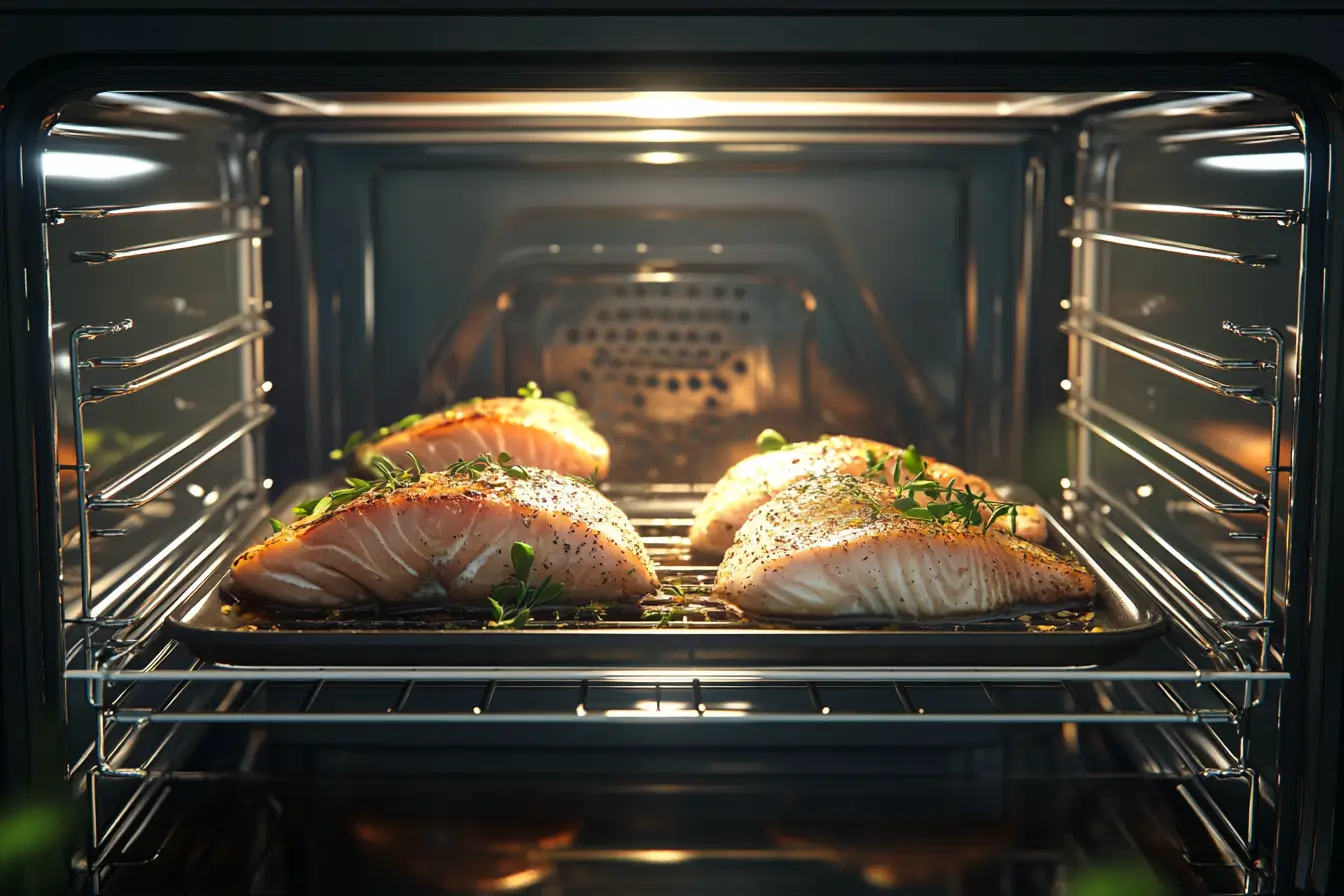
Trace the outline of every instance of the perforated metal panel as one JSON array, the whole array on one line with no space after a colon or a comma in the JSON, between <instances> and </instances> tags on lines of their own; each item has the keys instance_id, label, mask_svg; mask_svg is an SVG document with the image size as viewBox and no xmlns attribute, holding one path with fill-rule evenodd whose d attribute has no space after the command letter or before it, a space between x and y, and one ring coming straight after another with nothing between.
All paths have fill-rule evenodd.
<instances>
[{"instance_id":1,"label":"perforated metal panel","mask_svg":"<svg viewBox=\"0 0 1344 896\"><path fill-rule=\"evenodd\" d=\"M795 280L725 272L687 274L659 272L560 279L537 287L535 296L519 295L520 322L534 321L545 381L570 384L612 444L616 478L639 480L670 476L681 480L712 478L724 465L754 450L753 439L762 427L784 425L780 418L796 419L807 404L805 351L809 319L816 302ZM535 318L525 311L535 305Z\"/></svg>"}]
</instances>

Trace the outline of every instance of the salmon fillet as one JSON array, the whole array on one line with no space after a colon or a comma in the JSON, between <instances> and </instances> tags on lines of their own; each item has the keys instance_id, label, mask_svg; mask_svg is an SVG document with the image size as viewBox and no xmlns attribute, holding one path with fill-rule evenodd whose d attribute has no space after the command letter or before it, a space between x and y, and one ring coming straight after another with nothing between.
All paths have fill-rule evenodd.
<instances>
[{"instance_id":1,"label":"salmon fillet","mask_svg":"<svg viewBox=\"0 0 1344 896\"><path fill-rule=\"evenodd\" d=\"M379 604L427 603L437 605L484 604L494 586L508 582L513 571L510 556L515 541L533 547L533 578L549 577L565 586L561 600L566 603L639 597L658 590L659 584L650 559L629 519L607 498L589 485L551 471L524 467L525 479L512 477L495 467L475 479L465 473L425 473L416 481L390 491L371 491L339 506L285 527L261 544L250 548L234 561L225 587L234 595L297 608L323 609Z\"/></svg>"},{"instance_id":2,"label":"salmon fillet","mask_svg":"<svg viewBox=\"0 0 1344 896\"><path fill-rule=\"evenodd\" d=\"M827 437L814 442L797 443L751 456L734 465L709 491L695 513L689 536L692 549L701 554L722 554L732 544L734 536L754 510L799 480L822 473L861 475L868 469L869 451L878 458L891 458L884 466L887 477L899 468L898 460L901 449L882 442L841 435ZM927 459L929 477L945 485L955 478L957 487L969 487L991 500L1002 500L984 479L969 474L954 465ZM1043 544L1048 534L1044 516L1038 507L1024 505L1018 509L1016 535ZM913 478L909 471L901 469L902 482ZM1008 528L1008 519L1002 518L994 525Z\"/></svg>"},{"instance_id":3,"label":"salmon fillet","mask_svg":"<svg viewBox=\"0 0 1344 896\"><path fill-rule=\"evenodd\" d=\"M605 478L611 459L607 441L593 429L587 414L575 407L553 398L501 397L469 401L424 417L406 427L358 447L353 455L358 472L369 472L373 456L400 458L410 451L431 471L441 471L461 459L507 452L517 463L575 476Z\"/></svg>"},{"instance_id":4,"label":"salmon fillet","mask_svg":"<svg viewBox=\"0 0 1344 896\"><path fill-rule=\"evenodd\" d=\"M749 516L720 565L713 593L749 614L788 617L868 616L911 619L990 615L1020 603L1048 604L1094 597L1097 582L1085 568L1040 546L998 529L910 519L890 505L899 495L892 486L847 475L826 474L795 483Z\"/></svg>"}]
</instances>

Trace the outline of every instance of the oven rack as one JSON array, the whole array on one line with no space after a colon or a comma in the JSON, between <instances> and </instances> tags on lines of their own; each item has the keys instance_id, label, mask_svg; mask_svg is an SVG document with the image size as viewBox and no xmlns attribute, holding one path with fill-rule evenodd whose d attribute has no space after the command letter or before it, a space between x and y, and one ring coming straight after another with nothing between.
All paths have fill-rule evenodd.
<instances>
[{"instance_id":1,"label":"oven rack","mask_svg":"<svg viewBox=\"0 0 1344 896\"><path fill-rule=\"evenodd\" d=\"M1283 332L1275 327L1222 322L1222 331L1267 346L1269 356L1228 356L1207 350L1189 339L1176 340L1111 315L1111 275L1117 251L1165 254L1256 269L1298 259L1276 253L1226 250L1214 244L1178 241L1143 233L1144 223L1175 216L1304 227L1309 209L1222 205L1182 205L1118 198L1115 151L1097 148L1108 139L1122 145L1128 131L1101 123L1098 134L1080 134L1076 196L1065 201L1072 210L1072 225L1059 233L1071 242L1072 282L1062 306L1069 314L1059 329L1069 340L1069 376L1060 384L1067 397L1058 409L1070 427L1070 474L1063 482L1064 518L1088 535L1108 562L1118 565L1173 620L1173 635L1190 644L1190 655L1245 662L1251 669L1287 669L1283 628L1288 609L1285 593L1289 531L1281 501L1292 467L1280 456L1284 433L1285 389L1291 382ZM1268 452L1264 478L1254 484L1151 424L1110 405L1098 374L1116 357L1220 398L1265 409ZM1242 859L1258 859L1278 804L1279 764L1269 743L1281 694L1262 682L1247 683L1235 698L1243 712L1235 735L1219 746L1244 776L1244 799L1235 811L1219 806L1220 835ZM1162 482L1178 498L1167 507L1174 520L1180 503L1203 519L1203 536L1149 522L1154 509L1124 498L1126 486L1105 478L1109 466L1096 464L1097 449L1117 453ZM1294 126L1254 126L1159 134L1159 143L1302 137ZM1202 749L1190 735L1211 732L1165 725L1161 735L1178 754ZM1153 739L1132 738L1128 752L1140 762ZM1243 564L1233 564L1219 541L1246 549ZM1246 892L1258 892L1260 876L1253 870L1243 878ZM1191 785L1210 798L1207 779ZM1115 225L1116 212L1130 215L1123 227ZM1152 493L1152 486L1139 486L1138 499ZM1298 279L1298 304L1306 282ZM1235 277L1261 276L1253 270Z\"/></svg>"},{"instance_id":2,"label":"oven rack","mask_svg":"<svg viewBox=\"0 0 1344 896\"><path fill-rule=\"evenodd\" d=\"M1075 276L1073 297L1062 302L1070 316L1059 328L1070 340L1070 377L1061 384L1069 397L1057 409L1075 429L1075 477L1062 483L1069 517L1094 506L1103 518L1119 511L1126 525L1100 518L1095 528L1110 534L1097 536L1102 549L1131 573L1203 650L1214 656L1244 655L1260 669L1282 667L1282 659L1271 647L1277 592L1276 565L1280 555L1280 479L1293 469L1281 459L1286 340L1277 328L1223 321L1222 331L1270 346L1271 359L1227 357L1150 332L1093 308L1097 262L1087 244L1094 242L1264 266L1278 261L1276 256L1221 257L1230 253L1147 238L1116 239L1112 233L1094 226L1103 214L1117 209L1193 215L1225 208L1159 207L1149 203L1116 203L1110 200L1074 205L1074 226L1060 232L1072 241ZM1215 461L1095 397L1091 378L1098 352L1123 357L1216 395L1268 409L1269 462L1265 468L1268 480L1264 488L1253 486ZM1092 439L1110 446L1164 481L1205 513L1254 521L1227 533L1228 539L1263 543L1264 568L1257 603L1252 603L1220 575L1200 569L1090 475ZM1228 215L1235 220L1273 221L1286 227L1301 223L1300 212L1253 209ZM1114 542L1120 541L1142 561L1142 565L1175 591L1175 604L1127 561ZM1177 569L1196 576L1219 601L1224 613L1216 613L1184 583ZM1266 377L1269 383L1235 383L1191 369L1192 365L1224 373ZM1136 544L1129 529L1140 532L1156 545L1151 551ZM1244 259L1275 259L1263 264Z\"/></svg>"},{"instance_id":3,"label":"oven rack","mask_svg":"<svg viewBox=\"0 0 1344 896\"><path fill-rule=\"evenodd\" d=\"M240 540L266 510L265 481L261 472L261 439L276 410L267 402L271 384L264 379L263 344L272 331L262 294L261 245L272 231L263 225L259 162L254 135L231 132L218 140L218 179L181 201L42 208L47 233L73 218L88 220L89 232L127 233L106 223L129 217L161 219L166 228L154 242L105 238L113 247L94 246L47 254L90 269L113 262L155 268L203 247L230 247L222 260L235 304L221 318L135 353L88 351L94 339L114 343L135 325L128 319L72 326L68 339L73 462L57 464L60 473L73 479L73 488L61 496L63 583L57 596L64 605L65 672L96 670L134 656L153 657L165 647L158 631L178 597L231 558ZM98 684L70 679L65 696L66 721L75 739L68 761L70 787L86 807L85 842L74 864L95 894L100 892L106 869L118 841L136 834L150 793L139 779L121 774L115 758L130 752L163 768L183 762L195 739L172 728L126 734L109 724L106 715L117 703L101 703ZM120 402L145 390L171 390L182 375L227 357L239 370L238 390L219 405L200 409L205 421L165 435L150 451L107 469L91 470L84 416L89 405ZM165 524L160 510L193 493L190 477L221 459L237 464L238 474L201 498L198 513L178 526ZM228 709L228 688L187 695L183 707ZM218 212L214 223L175 226L181 213ZM94 547L115 538L130 550L99 554ZM110 556L101 571L93 561ZM35 286L49 290L46 277Z\"/></svg>"}]
</instances>

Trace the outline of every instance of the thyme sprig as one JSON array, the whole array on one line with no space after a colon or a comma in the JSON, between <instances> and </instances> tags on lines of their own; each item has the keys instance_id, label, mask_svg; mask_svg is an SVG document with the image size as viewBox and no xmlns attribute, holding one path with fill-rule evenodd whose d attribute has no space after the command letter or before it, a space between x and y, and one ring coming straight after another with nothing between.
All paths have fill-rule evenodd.
<instances>
[{"instance_id":1,"label":"thyme sprig","mask_svg":"<svg viewBox=\"0 0 1344 896\"><path fill-rule=\"evenodd\" d=\"M594 468L593 473L587 477L583 477L575 475L568 475L567 477L579 483L595 488L597 487L598 479L598 469Z\"/></svg>"},{"instance_id":2,"label":"thyme sprig","mask_svg":"<svg viewBox=\"0 0 1344 896\"><path fill-rule=\"evenodd\" d=\"M988 499L987 492L977 493L969 486L957 487L955 477L942 484L929 475L927 463L913 444L901 451L880 455L870 449L866 452L867 470L861 475L864 479L886 482L891 461L898 460L893 483L897 495L891 506L908 518L934 522L940 525L951 523L969 528L979 526L985 533L999 519L1008 517L1010 530L1016 535L1017 513L1022 504ZM913 477L905 483L900 482L900 470Z\"/></svg>"},{"instance_id":3,"label":"thyme sprig","mask_svg":"<svg viewBox=\"0 0 1344 896\"><path fill-rule=\"evenodd\" d=\"M495 586L488 600L492 611L492 618L488 624L488 628L523 628L530 620L534 609L553 602L561 596L565 587L563 583L552 582L552 577L548 576L536 587L527 586L534 562L534 549L524 542L514 542L510 552L510 560L513 570L509 581Z\"/></svg>"},{"instance_id":4,"label":"thyme sprig","mask_svg":"<svg viewBox=\"0 0 1344 896\"><path fill-rule=\"evenodd\" d=\"M409 467L403 469L382 455L374 458L370 462L375 477L371 480L354 477L345 478L346 487L294 506L293 511L299 518L319 516L331 509L338 507L370 492L389 492L416 483L426 471L416 456L408 451ZM280 532L285 525L272 518L270 522L274 532Z\"/></svg>"},{"instance_id":5,"label":"thyme sprig","mask_svg":"<svg viewBox=\"0 0 1344 896\"><path fill-rule=\"evenodd\" d=\"M410 427L424 418L423 414L410 414L390 426L381 427L368 435L362 430L357 430L348 436L342 448L333 450L328 454L331 460L341 460L350 456L362 445L402 431Z\"/></svg>"},{"instance_id":6,"label":"thyme sprig","mask_svg":"<svg viewBox=\"0 0 1344 896\"><path fill-rule=\"evenodd\" d=\"M678 607L671 607L662 609L649 608L644 610L641 616L641 621L656 621L655 628L664 628L674 621L711 621L712 618L707 610L698 608Z\"/></svg>"},{"instance_id":7,"label":"thyme sprig","mask_svg":"<svg viewBox=\"0 0 1344 896\"><path fill-rule=\"evenodd\" d=\"M499 452L497 460L488 454L482 454L472 459L461 459L448 467L445 472L451 475L466 475L474 481L478 480L490 472L500 473L514 479L529 480L531 475L522 467L513 463L513 457L506 452Z\"/></svg>"}]
</instances>

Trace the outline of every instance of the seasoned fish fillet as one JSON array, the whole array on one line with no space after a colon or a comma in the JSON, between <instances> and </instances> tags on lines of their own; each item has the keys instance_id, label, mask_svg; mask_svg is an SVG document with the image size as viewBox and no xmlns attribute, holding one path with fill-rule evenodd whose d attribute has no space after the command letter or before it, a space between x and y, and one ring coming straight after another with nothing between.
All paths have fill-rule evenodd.
<instances>
[{"instance_id":1,"label":"seasoned fish fillet","mask_svg":"<svg viewBox=\"0 0 1344 896\"><path fill-rule=\"evenodd\" d=\"M900 450L886 443L847 436L832 436L813 442L795 443L780 449L752 455L733 465L711 489L696 510L689 535L692 549L698 552L721 554L732 544L735 535L753 511L799 480L823 473L843 473L858 475L867 469L867 452L872 451L878 457L895 456Z\"/></svg>"},{"instance_id":2,"label":"seasoned fish fillet","mask_svg":"<svg viewBox=\"0 0 1344 896\"><path fill-rule=\"evenodd\" d=\"M643 596L660 587L649 557L628 518L597 489L555 472L527 468L528 479L514 479L496 469L475 480L465 474L425 473L417 481L389 491L369 492L326 512L302 519L242 554L233 563L227 589L238 596L300 608L336 608L383 603L484 604L493 586L508 582L513 571L509 554L515 541L533 547L532 580L550 576L565 587L561 600L580 603Z\"/></svg>"},{"instance_id":3,"label":"seasoned fish fillet","mask_svg":"<svg viewBox=\"0 0 1344 896\"><path fill-rule=\"evenodd\" d=\"M722 554L732 544L734 536L751 512L797 481L820 473L862 474L867 470L869 451L879 458L893 458L886 465L888 477L898 466L899 449L886 443L847 436L830 436L814 442L796 443L777 450L753 455L736 464L713 486L696 511L689 536L693 551L709 554ZM992 500L1002 500L984 479L966 473L956 466L927 459L929 476L944 485L955 478L957 486L970 488ZM1024 505L1018 509L1016 534L1041 544L1046 540L1047 530L1045 519L1039 508ZM908 471L901 470L902 482L913 478ZM1002 518L994 524L1007 528L1009 520Z\"/></svg>"},{"instance_id":4,"label":"seasoned fish fillet","mask_svg":"<svg viewBox=\"0 0 1344 896\"><path fill-rule=\"evenodd\" d=\"M1042 547L995 528L968 527L910 519L890 505L898 495L891 486L847 475L825 474L795 484L751 514L720 564L713 595L731 602L748 614L801 617L869 616L917 619L994 614L1018 603L1046 604L1090 598L1096 593L1096 581L1086 569Z\"/></svg>"},{"instance_id":5,"label":"seasoned fish fillet","mask_svg":"<svg viewBox=\"0 0 1344 896\"><path fill-rule=\"evenodd\" d=\"M577 408L553 398L498 397L463 403L427 416L401 430L360 446L354 454L358 469L368 472L372 458L378 456L401 458L411 451L428 470L442 470L463 458L508 453L515 462L575 476L605 478L611 459L607 441L594 430L587 416Z\"/></svg>"}]
</instances>

